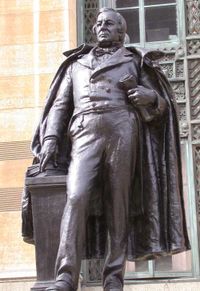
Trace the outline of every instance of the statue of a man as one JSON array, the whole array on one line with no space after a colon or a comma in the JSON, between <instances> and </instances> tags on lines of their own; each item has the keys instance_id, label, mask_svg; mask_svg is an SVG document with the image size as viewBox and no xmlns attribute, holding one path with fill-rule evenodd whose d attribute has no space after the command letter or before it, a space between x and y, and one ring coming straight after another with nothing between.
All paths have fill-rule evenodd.
<instances>
[{"instance_id":1,"label":"statue of a man","mask_svg":"<svg viewBox=\"0 0 200 291\"><path fill-rule=\"evenodd\" d=\"M67 53L68 58L61 66L51 86L43 116L33 142L33 150L40 163L40 168L43 172L51 161L57 167L64 165L68 167L67 184L67 200L62 220L60 242L56 263L56 280L54 285L46 290L76 291L82 258L101 258L106 256L103 272L103 287L105 291L122 291L126 260L150 259L187 250L189 246L184 216L178 125L171 88L156 62L162 52L123 47L126 30L126 23L123 17L112 9L104 8L99 13L93 29L97 39L97 46L91 47L86 45Z\"/></svg>"}]
</instances>

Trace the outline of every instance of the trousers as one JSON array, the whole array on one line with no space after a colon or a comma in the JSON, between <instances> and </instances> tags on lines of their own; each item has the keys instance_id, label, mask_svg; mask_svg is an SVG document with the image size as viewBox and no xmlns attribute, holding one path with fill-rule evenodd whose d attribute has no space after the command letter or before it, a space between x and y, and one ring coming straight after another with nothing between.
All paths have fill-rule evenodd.
<instances>
[{"instance_id":1,"label":"trousers","mask_svg":"<svg viewBox=\"0 0 200 291\"><path fill-rule=\"evenodd\" d=\"M71 157L67 179L67 200L62 219L60 234L60 242L56 262L56 281L62 280L67 282L73 289L77 290L83 247L85 243L86 232L85 234L88 213L88 209L90 198L94 190L97 177L101 173L104 204L104 208L108 230L108 249L103 272L103 283L104 289L111 288L115 288L122 289L124 275L127 250L129 206L129 198L131 194L131 186L133 182L139 136L137 119L135 113L128 109L120 109L104 112L81 114L75 118L71 125L69 132L72 144Z\"/></svg>"}]
</instances>

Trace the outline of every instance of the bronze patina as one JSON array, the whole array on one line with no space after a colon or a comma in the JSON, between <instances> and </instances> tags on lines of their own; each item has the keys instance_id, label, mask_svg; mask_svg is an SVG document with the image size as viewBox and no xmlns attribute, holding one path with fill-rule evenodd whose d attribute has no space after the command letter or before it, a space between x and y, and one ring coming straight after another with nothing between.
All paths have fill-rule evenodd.
<instances>
[{"instance_id":1,"label":"bronze patina","mask_svg":"<svg viewBox=\"0 0 200 291\"><path fill-rule=\"evenodd\" d=\"M67 59L60 67L51 85L43 115L33 141L32 147L35 158L40 165L40 171L44 172L50 164L56 169L63 168L68 171L67 178L67 201L62 218L60 243L56 263L56 283L46 290L72 291L77 289L81 262L82 258L106 258L103 273L103 287L105 291L123 291L125 264L126 260L152 259L164 255L177 253L189 249L184 212L178 122L175 107L174 95L168 81L160 69L157 61L164 55L158 51L147 51L131 47L127 48L123 45L126 31L126 23L123 17L113 9L103 8L99 13L93 29L98 43L93 47L85 45L66 53Z\"/></svg>"}]
</instances>

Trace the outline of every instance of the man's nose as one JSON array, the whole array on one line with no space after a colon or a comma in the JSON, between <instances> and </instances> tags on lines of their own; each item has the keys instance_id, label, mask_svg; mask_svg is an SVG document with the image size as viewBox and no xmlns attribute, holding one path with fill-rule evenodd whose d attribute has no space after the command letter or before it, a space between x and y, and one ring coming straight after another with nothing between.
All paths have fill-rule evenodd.
<instances>
[{"instance_id":1,"label":"man's nose","mask_svg":"<svg viewBox=\"0 0 200 291\"><path fill-rule=\"evenodd\" d=\"M106 22L104 21L102 21L101 26L101 30L103 27L103 29L107 27Z\"/></svg>"}]
</instances>

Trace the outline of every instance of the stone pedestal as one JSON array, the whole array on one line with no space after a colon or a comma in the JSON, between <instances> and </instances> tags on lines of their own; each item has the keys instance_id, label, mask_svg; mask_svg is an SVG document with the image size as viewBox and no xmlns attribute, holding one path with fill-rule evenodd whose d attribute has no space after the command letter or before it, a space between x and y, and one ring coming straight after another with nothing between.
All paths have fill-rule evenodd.
<instances>
[{"instance_id":1,"label":"stone pedestal","mask_svg":"<svg viewBox=\"0 0 200 291\"><path fill-rule=\"evenodd\" d=\"M42 177L26 178L26 184L31 194L32 205L33 219L34 234L36 257L37 281L35 285L30 289L33 290L42 291L52 283L54 279L54 273L55 261L59 242L59 238L60 224L64 207L66 203L66 176L54 176Z\"/></svg>"}]
</instances>

